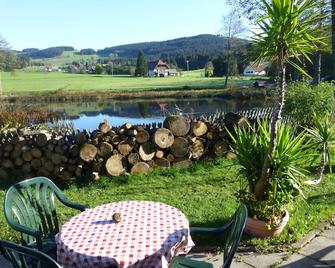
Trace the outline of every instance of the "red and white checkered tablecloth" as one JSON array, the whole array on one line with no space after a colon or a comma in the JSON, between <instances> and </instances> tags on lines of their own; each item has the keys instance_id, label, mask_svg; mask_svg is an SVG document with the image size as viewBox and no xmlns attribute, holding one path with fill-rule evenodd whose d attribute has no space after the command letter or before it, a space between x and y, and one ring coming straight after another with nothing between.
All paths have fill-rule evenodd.
<instances>
[{"instance_id":1,"label":"red and white checkered tablecloth","mask_svg":"<svg viewBox=\"0 0 335 268\"><path fill-rule=\"evenodd\" d=\"M113 267L117 262L121 267L144 268L161 268L168 267L168 264L175 255L186 254L194 245L189 233L189 222L180 210L162 203L146 201L124 201L99 206L93 209L89 209L74 217L68 222L63 225L60 232L56 237L57 249L57 260L64 267L81 267L85 268L92 267ZM112 218L113 214L117 212L121 214L121 222L115 223Z\"/></svg>"}]
</instances>

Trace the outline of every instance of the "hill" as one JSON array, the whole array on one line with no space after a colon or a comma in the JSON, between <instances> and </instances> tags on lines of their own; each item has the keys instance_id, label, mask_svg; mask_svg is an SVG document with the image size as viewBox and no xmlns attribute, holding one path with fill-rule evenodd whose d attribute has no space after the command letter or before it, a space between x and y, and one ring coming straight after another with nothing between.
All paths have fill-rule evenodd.
<instances>
[{"instance_id":1,"label":"hill","mask_svg":"<svg viewBox=\"0 0 335 268\"><path fill-rule=\"evenodd\" d=\"M97 51L98 55L106 55L115 54L119 57L128 58L135 58L139 50L143 50L146 57L152 58L156 58L177 57L184 54L185 58L194 54L211 55L216 55L222 52L226 48L227 42L227 38L221 36L208 34L204 34L191 37L186 37L164 41L156 42L148 42L129 44L105 48ZM239 46L245 46L249 43L247 40L239 39L238 38Z\"/></svg>"},{"instance_id":2,"label":"hill","mask_svg":"<svg viewBox=\"0 0 335 268\"><path fill-rule=\"evenodd\" d=\"M196 36L179 38L165 41L149 42L138 43L115 46L97 50L87 48L77 51L72 47L53 47L40 50L33 48L24 49L20 54L23 56L30 57L36 65L50 65L63 66L75 63L82 64L97 62L104 64L108 64L113 59L114 74L129 74L129 69L136 65L136 58L139 51L143 50L147 61L162 59L168 62L170 66L186 70L188 68L192 70L203 68L208 61L215 59L218 55L224 51L227 45L227 38L222 36L206 34ZM234 48L234 52L238 67L240 71L243 69L244 62L248 51L249 41L237 38Z\"/></svg>"}]
</instances>

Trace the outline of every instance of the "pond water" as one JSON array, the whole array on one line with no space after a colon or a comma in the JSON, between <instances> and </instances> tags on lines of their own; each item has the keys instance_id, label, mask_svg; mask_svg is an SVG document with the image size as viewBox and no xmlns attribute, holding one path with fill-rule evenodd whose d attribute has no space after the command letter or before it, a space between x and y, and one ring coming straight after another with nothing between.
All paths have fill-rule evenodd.
<instances>
[{"instance_id":1,"label":"pond water","mask_svg":"<svg viewBox=\"0 0 335 268\"><path fill-rule=\"evenodd\" d=\"M113 126L119 126L127 122L134 124L146 124L163 121L167 113L176 113L185 114L192 117L197 117L201 115L210 115L219 112L237 111L258 108L269 107L271 103L260 100L246 100L214 98L192 98L190 99L163 99L146 101L142 100L125 101L111 100L107 99L103 101L95 102L75 102L53 103L36 104L36 106L44 108L53 111L57 111L63 114L67 119L63 122L71 124L76 129L88 129L93 130L97 128L100 123L106 120Z\"/></svg>"}]
</instances>

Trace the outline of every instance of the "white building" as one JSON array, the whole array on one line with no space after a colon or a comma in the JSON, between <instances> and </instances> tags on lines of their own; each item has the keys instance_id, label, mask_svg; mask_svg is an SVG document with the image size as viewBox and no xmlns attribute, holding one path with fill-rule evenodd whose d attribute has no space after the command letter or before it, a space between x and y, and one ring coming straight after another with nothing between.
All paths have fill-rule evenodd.
<instances>
[{"instance_id":1,"label":"white building","mask_svg":"<svg viewBox=\"0 0 335 268\"><path fill-rule=\"evenodd\" d=\"M259 64L255 62L250 62L249 64L244 70L243 74L246 76L259 76L266 75L266 72L264 68Z\"/></svg>"}]
</instances>

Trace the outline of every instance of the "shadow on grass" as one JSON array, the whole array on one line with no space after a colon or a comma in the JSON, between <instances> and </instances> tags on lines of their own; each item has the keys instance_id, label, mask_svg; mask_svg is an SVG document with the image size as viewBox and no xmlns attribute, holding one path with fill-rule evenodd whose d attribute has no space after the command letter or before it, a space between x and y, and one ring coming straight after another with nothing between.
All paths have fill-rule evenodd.
<instances>
[{"instance_id":1,"label":"shadow on grass","mask_svg":"<svg viewBox=\"0 0 335 268\"><path fill-rule=\"evenodd\" d=\"M307 202L309 203L322 204L333 204L334 202L335 197L335 193L330 193L328 194L323 194L311 196L307 198Z\"/></svg>"}]
</instances>

